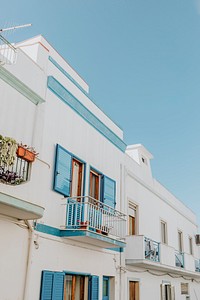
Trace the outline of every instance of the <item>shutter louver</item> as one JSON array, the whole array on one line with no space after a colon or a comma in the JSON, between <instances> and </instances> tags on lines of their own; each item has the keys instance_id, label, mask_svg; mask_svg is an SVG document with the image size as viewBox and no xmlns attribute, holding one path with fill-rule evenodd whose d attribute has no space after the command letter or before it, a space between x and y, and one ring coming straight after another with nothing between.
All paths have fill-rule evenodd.
<instances>
[{"instance_id":1,"label":"shutter louver","mask_svg":"<svg viewBox=\"0 0 200 300\"><path fill-rule=\"evenodd\" d=\"M52 300L63 300L64 284L64 276L65 274L61 272L55 272L54 274L53 283Z\"/></svg>"},{"instance_id":2,"label":"shutter louver","mask_svg":"<svg viewBox=\"0 0 200 300\"><path fill-rule=\"evenodd\" d=\"M67 225L68 228L76 228L80 226L82 219L81 221L82 215L82 208L80 203L75 200L69 198L67 208L67 213L66 217Z\"/></svg>"},{"instance_id":3,"label":"shutter louver","mask_svg":"<svg viewBox=\"0 0 200 300\"><path fill-rule=\"evenodd\" d=\"M89 300L99 300L99 276L91 276L89 280Z\"/></svg>"},{"instance_id":4,"label":"shutter louver","mask_svg":"<svg viewBox=\"0 0 200 300\"><path fill-rule=\"evenodd\" d=\"M40 300L52 300L53 281L53 279L54 273L49 271L42 271L42 276L41 289Z\"/></svg>"},{"instance_id":5,"label":"shutter louver","mask_svg":"<svg viewBox=\"0 0 200 300\"><path fill-rule=\"evenodd\" d=\"M115 193L116 185L115 181L105 176L103 176L103 203L113 208L114 210L116 202L115 201Z\"/></svg>"},{"instance_id":6,"label":"shutter louver","mask_svg":"<svg viewBox=\"0 0 200 300\"><path fill-rule=\"evenodd\" d=\"M56 161L55 165L54 182L54 190L60 193L65 196L70 196L71 180L71 170L72 158L71 154L59 145L57 143L56 152Z\"/></svg>"}]
</instances>

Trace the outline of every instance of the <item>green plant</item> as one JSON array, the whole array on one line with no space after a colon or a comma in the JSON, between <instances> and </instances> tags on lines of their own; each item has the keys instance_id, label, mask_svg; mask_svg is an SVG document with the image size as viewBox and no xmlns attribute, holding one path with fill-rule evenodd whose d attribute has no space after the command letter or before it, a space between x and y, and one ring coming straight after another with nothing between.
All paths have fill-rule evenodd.
<instances>
[{"instance_id":1,"label":"green plant","mask_svg":"<svg viewBox=\"0 0 200 300\"><path fill-rule=\"evenodd\" d=\"M2 163L6 166L11 166L14 164L16 156L16 151L18 147L18 145L16 141L12 138L8 137L4 137L0 135L0 159L1 163Z\"/></svg>"}]
</instances>

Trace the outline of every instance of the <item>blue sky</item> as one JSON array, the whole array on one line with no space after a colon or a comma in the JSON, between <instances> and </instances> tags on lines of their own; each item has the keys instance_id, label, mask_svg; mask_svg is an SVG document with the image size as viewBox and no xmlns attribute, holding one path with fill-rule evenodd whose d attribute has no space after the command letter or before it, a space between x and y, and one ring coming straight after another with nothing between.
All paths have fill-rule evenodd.
<instances>
[{"instance_id":1,"label":"blue sky","mask_svg":"<svg viewBox=\"0 0 200 300\"><path fill-rule=\"evenodd\" d=\"M152 163L153 176L157 179L196 213L200 224L200 121L199 115L200 107L200 0L99 0L46 0L40 1L10 0L1 4L0 28L27 23L34 24L31 28L17 30L5 36L12 41L18 41L41 33L79 73L90 86L90 94L95 103L123 128L125 141L128 144L142 143L154 156Z\"/></svg>"}]
</instances>

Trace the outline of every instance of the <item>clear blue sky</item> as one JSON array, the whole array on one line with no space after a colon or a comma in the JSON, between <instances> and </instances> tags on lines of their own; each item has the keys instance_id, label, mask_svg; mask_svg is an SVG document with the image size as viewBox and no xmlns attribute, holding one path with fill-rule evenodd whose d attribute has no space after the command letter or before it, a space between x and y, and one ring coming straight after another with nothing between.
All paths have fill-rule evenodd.
<instances>
[{"instance_id":1,"label":"clear blue sky","mask_svg":"<svg viewBox=\"0 0 200 300\"><path fill-rule=\"evenodd\" d=\"M127 144L141 143L155 156L152 162L153 176L157 179L196 213L200 225L200 74L200 0L58 0L36 0L32 1L18 0L10 0L1 2L1 10L0 27L30 23L34 25L30 28L22 29L8 35L7 38L12 41L18 41L41 33L79 73L90 86L90 94L93 100L115 121L123 128L125 140Z\"/></svg>"}]
</instances>

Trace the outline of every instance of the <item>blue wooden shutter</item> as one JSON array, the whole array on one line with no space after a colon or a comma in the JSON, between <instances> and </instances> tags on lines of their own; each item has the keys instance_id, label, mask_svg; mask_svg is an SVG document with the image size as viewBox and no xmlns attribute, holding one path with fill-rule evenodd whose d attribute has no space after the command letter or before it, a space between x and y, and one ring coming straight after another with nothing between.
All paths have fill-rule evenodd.
<instances>
[{"instance_id":1,"label":"blue wooden shutter","mask_svg":"<svg viewBox=\"0 0 200 300\"><path fill-rule=\"evenodd\" d=\"M116 187L116 182L113 180L109 178L104 175L103 178L103 200L102 198L103 203L113 208L115 208L116 203L115 201L115 197L116 191L115 193Z\"/></svg>"},{"instance_id":2,"label":"blue wooden shutter","mask_svg":"<svg viewBox=\"0 0 200 300\"><path fill-rule=\"evenodd\" d=\"M40 300L52 300L53 281L53 279L54 273L49 271L42 271L42 278L41 287Z\"/></svg>"},{"instance_id":3,"label":"blue wooden shutter","mask_svg":"<svg viewBox=\"0 0 200 300\"><path fill-rule=\"evenodd\" d=\"M54 272L53 283L52 300L63 300L64 286L64 279L65 273L61 272Z\"/></svg>"},{"instance_id":4,"label":"blue wooden shutter","mask_svg":"<svg viewBox=\"0 0 200 300\"><path fill-rule=\"evenodd\" d=\"M89 300L99 300L99 276L90 276L89 281Z\"/></svg>"},{"instance_id":5,"label":"blue wooden shutter","mask_svg":"<svg viewBox=\"0 0 200 300\"><path fill-rule=\"evenodd\" d=\"M71 154L59 145L57 143L56 152L56 161L55 165L54 182L54 190L60 193L65 196L70 196L71 180L71 172L72 158Z\"/></svg>"}]
</instances>

